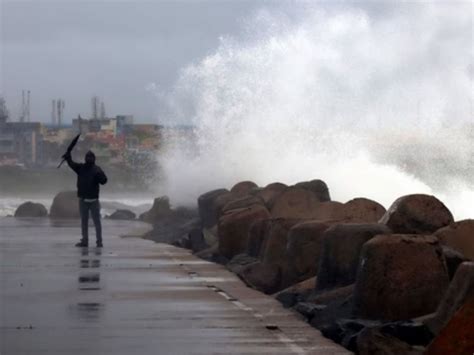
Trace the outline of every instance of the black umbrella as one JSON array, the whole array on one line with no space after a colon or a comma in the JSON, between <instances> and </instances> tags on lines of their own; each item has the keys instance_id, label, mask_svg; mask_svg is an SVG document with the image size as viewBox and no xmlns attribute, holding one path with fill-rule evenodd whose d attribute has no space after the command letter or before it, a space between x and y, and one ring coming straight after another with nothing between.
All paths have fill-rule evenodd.
<instances>
[{"instance_id":1,"label":"black umbrella","mask_svg":"<svg viewBox=\"0 0 474 355\"><path fill-rule=\"evenodd\" d=\"M69 153L70 154L77 143L78 140L81 134L78 134L72 141L68 147L66 152L65 155ZM60 164L59 164L57 168L60 168L63 163L64 163L65 159L64 157L63 159Z\"/></svg>"}]
</instances>

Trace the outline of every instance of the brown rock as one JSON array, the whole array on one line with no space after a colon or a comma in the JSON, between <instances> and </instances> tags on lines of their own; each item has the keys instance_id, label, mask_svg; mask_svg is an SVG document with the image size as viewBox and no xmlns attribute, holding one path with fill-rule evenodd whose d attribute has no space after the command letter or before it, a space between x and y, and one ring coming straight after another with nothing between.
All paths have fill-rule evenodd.
<instances>
[{"instance_id":1,"label":"brown rock","mask_svg":"<svg viewBox=\"0 0 474 355\"><path fill-rule=\"evenodd\" d=\"M170 217L173 213L170 207L169 198L166 196L162 196L154 199L153 205L149 211L142 213L139 217L140 220L149 223L153 224L164 218Z\"/></svg>"},{"instance_id":2,"label":"brown rock","mask_svg":"<svg viewBox=\"0 0 474 355\"><path fill-rule=\"evenodd\" d=\"M255 196L257 196L261 198L264 202L267 207L267 208L271 209L273 203L278 196L288 188L287 185L280 183L272 183L263 188L256 192Z\"/></svg>"},{"instance_id":3,"label":"brown rock","mask_svg":"<svg viewBox=\"0 0 474 355\"><path fill-rule=\"evenodd\" d=\"M316 286L316 290L320 290L327 289L349 285L355 282L361 249L366 242L379 234L390 233L390 230L386 226L379 224L336 224L326 230L323 236L322 247L318 272L318 281Z\"/></svg>"},{"instance_id":4,"label":"brown rock","mask_svg":"<svg viewBox=\"0 0 474 355\"><path fill-rule=\"evenodd\" d=\"M378 329L370 328L369 327L362 330L357 337L357 354L362 355L422 355L422 351L414 348L408 344L392 336L381 333Z\"/></svg>"},{"instance_id":5,"label":"brown rock","mask_svg":"<svg viewBox=\"0 0 474 355\"><path fill-rule=\"evenodd\" d=\"M262 199L258 197L249 195L245 195L247 196L239 197L229 202L222 208L222 214L224 214L232 210L250 207L250 206L255 204L260 205L264 205L264 204Z\"/></svg>"},{"instance_id":6,"label":"brown rock","mask_svg":"<svg viewBox=\"0 0 474 355\"><path fill-rule=\"evenodd\" d=\"M248 195L252 189L258 188L258 185L251 181L243 181L236 184L231 188L230 192L236 194L234 195L243 196Z\"/></svg>"},{"instance_id":7,"label":"brown rock","mask_svg":"<svg viewBox=\"0 0 474 355\"><path fill-rule=\"evenodd\" d=\"M218 213L217 208L215 202L218 197L224 194L229 194L229 191L226 189L216 189L218 190L213 190L199 196L198 201L199 214L203 227L211 227L217 224L218 220Z\"/></svg>"},{"instance_id":8,"label":"brown rock","mask_svg":"<svg viewBox=\"0 0 474 355\"><path fill-rule=\"evenodd\" d=\"M48 212L45 206L39 203L35 203L29 201L22 204L17 208L15 212L14 217L18 217L22 218L27 217L47 217L48 213Z\"/></svg>"},{"instance_id":9,"label":"brown rock","mask_svg":"<svg viewBox=\"0 0 474 355\"><path fill-rule=\"evenodd\" d=\"M224 208L227 204L240 198L240 196L234 193L228 192L230 193L220 195L215 199L214 203L214 207L216 212L217 218L218 221L223 214L223 210Z\"/></svg>"},{"instance_id":10,"label":"brown rock","mask_svg":"<svg viewBox=\"0 0 474 355\"><path fill-rule=\"evenodd\" d=\"M319 201L324 202L329 201L331 200L328 187L324 181L317 179L313 180L304 182L300 182L295 185L295 187L300 187L308 190L313 192L317 197Z\"/></svg>"},{"instance_id":11,"label":"brown rock","mask_svg":"<svg viewBox=\"0 0 474 355\"><path fill-rule=\"evenodd\" d=\"M262 261L263 253L264 239L268 229L272 223L272 219L261 219L263 220L258 220L254 222L251 226L249 231L247 249L246 253L251 256L258 258Z\"/></svg>"},{"instance_id":12,"label":"brown rock","mask_svg":"<svg viewBox=\"0 0 474 355\"><path fill-rule=\"evenodd\" d=\"M322 221L340 221L344 219L345 215L345 205L339 202L335 201L329 201L325 202L322 202L318 204L313 217L314 219Z\"/></svg>"},{"instance_id":13,"label":"brown rock","mask_svg":"<svg viewBox=\"0 0 474 355\"><path fill-rule=\"evenodd\" d=\"M274 287L276 291L288 286L288 280L286 279L288 267L287 236L289 229L301 220L295 219L267 219L258 220L252 224L249 230L246 252L249 256L258 258L260 262L266 265L273 265L278 266L279 274L281 276L282 284Z\"/></svg>"},{"instance_id":14,"label":"brown rock","mask_svg":"<svg viewBox=\"0 0 474 355\"><path fill-rule=\"evenodd\" d=\"M466 302L457 312L434 340L428 347L425 353L427 355L469 355L474 353L474 295L471 295Z\"/></svg>"},{"instance_id":15,"label":"brown rock","mask_svg":"<svg viewBox=\"0 0 474 355\"><path fill-rule=\"evenodd\" d=\"M287 189L276 198L271 209L271 215L275 218L289 218L312 219L316 215L320 202L316 195L311 191L298 187L291 187Z\"/></svg>"},{"instance_id":16,"label":"brown rock","mask_svg":"<svg viewBox=\"0 0 474 355\"><path fill-rule=\"evenodd\" d=\"M474 220L470 219L458 221L436 231L434 234L439 239L442 244L447 246L456 250L462 254L470 260L474 260Z\"/></svg>"},{"instance_id":17,"label":"brown rock","mask_svg":"<svg viewBox=\"0 0 474 355\"><path fill-rule=\"evenodd\" d=\"M264 207L260 205L253 205L249 207L232 211L230 213L223 215L219 221L218 227L219 249L220 254L229 259L236 255L246 251L248 242L248 234L251 226L255 221L268 218L270 217L268 210Z\"/></svg>"},{"instance_id":18,"label":"brown rock","mask_svg":"<svg viewBox=\"0 0 474 355\"><path fill-rule=\"evenodd\" d=\"M281 281L281 272L280 268L276 265L264 264L260 262L256 262L248 265L242 269L240 273L238 274L246 284L254 288L267 294L271 294L276 292L279 288Z\"/></svg>"},{"instance_id":19,"label":"brown rock","mask_svg":"<svg viewBox=\"0 0 474 355\"><path fill-rule=\"evenodd\" d=\"M433 196L421 194L414 194L401 197L394 202L381 219L380 223L387 225L394 233L409 234L430 234L441 228L454 222L452 214L443 203Z\"/></svg>"},{"instance_id":20,"label":"brown rock","mask_svg":"<svg viewBox=\"0 0 474 355\"><path fill-rule=\"evenodd\" d=\"M449 277L438 240L434 236L389 234L387 235L380 235L370 240L363 246L358 270L354 296L354 314L359 317L370 319L397 320L408 319L424 315L435 311L449 284Z\"/></svg>"},{"instance_id":21,"label":"brown rock","mask_svg":"<svg viewBox=\"0 0 474 355\"><path fill-rule=\"evenodd\" d=\"M281 291L273 296L279 301L286 307L291 307L297 303L303 300L313 291L315 282L316 282L316 277L311 277L298 283L291 286Z\"/></svg>"},{"instance_id":22,"label":"brown rock","mask_svg":"<svg viewBox=\"0 0 474 355\"><path fill-rule=\"evenodd\" d=\"M232 272L236 274L240 274L245 267L258 261L257 259L246 254L242 253L235 256L226 264L226 268Z\"/></svg>"},{"instance_id":23,"label":"brown rock","mask_svg":"<svg viewBox=\"0 0 474 355\"><path fill-rule=\"evenodd\" d=\"M57 194L53 200L52 205L50 209L50 217L56 219L77 219L80 217L79 208L79 204L76 191L65 191Z\"/></svg>"},{"instance_id":24,"label":"brown rock","mask_svg":"<svg viewBox=\"0 0 474 355\"><path fill-rule=\"evenodd\" d=\"M445 259L447 267L450 280L452 280L456 272L458 267L464 262L468 261L471 259L467 259L464 255L457 251L445 245L442 246L443 255Z\"/></svg>"},{"instance_id":25,"label":"brown rock","mask_svg":"<svg viewBox=\"0 0 474 355\"><path fill-rule=\"evenodd\" d=\"M452 317L459 309L470 297L474 297L474 262L464 262L459 267L447 291L439 305L435 317L428 322L428 325L434 334L438 334L441 329L445 326ZM474 322L474 317L472 321Z\"/></svg>"},{"instance_id":26,"label":"brown rock","mask_svg":"<svg viewBox=\"0 0 474 355\"><path fill-rule=\"evenodd\" d=\"M294 281L297 282L304 280L316 275L318 270L320 256L322 248L322 241L323 233L330 227L329 223L317 221L309 221L296 224L291 228L288 234L287 252L288 256L288 271Z\"/></svg>"},{"instance_id":27,"label":"brown rock","mask_svg":"<svg viewBox=\"0 0 474 355\"><path fill-rule=\"evenodd\" d=\"M355 223L376 223L382 218L386 211L386 209L379 203L369 199L363 198L356 198L349 201L344 204L344 210L343 219Z\"/></svg>"},{"instance_id":28,"label":"brown rock","mask_svg":"<svg viewBox=\"0 0 474 355\"><path fill-rule=\"evenodd\" d=\"M298 219L288 219L279 218L275 219L272 219L268 227L264 239L262 262L270 264L286 264L287 253L286 249L288 240L287 237L289 230L296 224L301 221Z\"/></svg>"}]
</instances>

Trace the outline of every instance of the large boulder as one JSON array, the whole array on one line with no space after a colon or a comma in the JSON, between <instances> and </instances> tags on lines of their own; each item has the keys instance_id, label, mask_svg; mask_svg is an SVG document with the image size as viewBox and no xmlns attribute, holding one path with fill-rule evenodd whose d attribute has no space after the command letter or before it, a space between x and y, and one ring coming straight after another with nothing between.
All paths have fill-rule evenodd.
<instances>
[{"instance_id":1,"label":"large boulder","mask_svg":"<svg viewBox=\"0 0 474 355\"><path fill-rule=\"evenodd\" d=\"M272 183L259 190L255 192L255 196L260 197L263 201L267 208L271 209L273 204L273 203L278 196L288 188L288 186L282 183Z\"/></svg>"},{"instance_id":2,"label":"large boulder","mask_svg":"<svg viewBox=\"0 0 474 355\"><path fill-rule=\"evenodd\" d=\"M248 255L257 258L262 259L263 255L265 240L264 240L268 230L273 222L273 219L269 218L270 219L264 219L255 221L251 226L249 230L247 247L246 252Z\"/></svg>"},{"instance_id":3,"label":"large boulder","mask_svg":"<svg viewBox=\"0 0 474 355\"><path fill-rule=\"evenodd\" d=\"M229 193L222 194L217 197L214 201L214 208L217 220L217 224L221 217L224 213L223 211L225 206L234 201L239 200L242 196L235 194L237 193L227 192ZM228 209L227 212L229 211Z\"/></svg>"},{"instance_id":4,"label":"large boulder","mask_svg":"<svg viewBox=\"0 0 474 355\"><path fill-rule=\"evenodd\" d=\"M357 354L362 355L422 355L423 351L419 349L415 348L395 337L387 334L383 334L378 328L367 327L360 332L357 336L356 341Z\"/></svg>"},{"instance_id":5,"label":"large boulder","mask_svg":"<svg viewBox=\"0 0 474 355\"><path fill-rule=\"evenodd\" d=\"M414 194L400 197L394 202L380 220L380 223L387 225L394 233L407 234L430 234L441 228L454 222L453 216L447 207L439 200L434 196L422 194Z\"/></svg>"},{"instance_id":6,"label":"large boulder","mask_svg":"<svg viewBox=\"0 0 474 355\"><path fill-rule=\"evenodd\" d=\"M264 205L263 200L260 198L255 196L249 195L244 195L246 196L239 197L235 199L228 202L222 209L222 214L224 214L232 210L249 207L252 205L256 204L260 205Z\"/></svg>"},{"instance_id":7,"label":"large boulder","mask_svg":"<svg viewBox=\"0 0 474 355\"><path fill-rule=\"evenodd\" d=\"M424 354L429 355L443 355L450 354L468 355L474 353L474 300L474 295L471 294L464 305L453 316L435 339L428 347Z\"/></svg>"},{"instance_id":8,"label":"large boulder","mask_svg":"<svg viewBox=\"0 0 474 355\"><path fill-rule=\"evenodd\" d=\"M469 298L474 296L474 262L464 262L459 267L447 291L439 305L434 318L433 318L428 321L428 325L434 334L438 334L441 329L445 326L454 315Z\"/></svg>"},{"instance_id":9,"label":"large boulder","mask_svg":"<svg viewBox=\"0 0 474 355\"><path fill-rule=\"evenodd\" d=\"M218 220L218 213L217 208L215 204L216 199L220 196L224 194L229 194L229 191L226 189L217 189L205 193L199 196L198 200L198 204L199 214L203 227L211 227L217 224Z\"/></svg>"},{"instance_id":10,"label":"large boulder","mask_svg":"<svg viewBox=\"0 0 474 355\"><path fill-rule=\"evenodd\" d=\"M385 234L387 235L380 235L366 242L362 249L357 276L354 295L354 316L370 319L397 320L409 319L427 314L435 311L449 284L449 278L441 247L437 239L433 236Z\"/></svg>"},{"instance_id":11,"label":"large boulder","mask_svg":"<svg viewBox=\"0 0 474 355\"><path fill-rule=\"evenodd\" d=\"M276 292L280 289L281 279L281 272L280 268L276 265L270 264L265 264L259 261L245 266L237 275L249 286L267 294L272 294Z\"/></svg>"},{"instance_id":12,"label":"large boulder","mask_svg":"<svg viewBox=\"0 0 474 355\"><path fill-rule=\"evenodd\" d=\"M442 247L443 255L445 259L447 267L450 280L452 280L458 268L463 262L470 261L470 259L467 259L464 255L457 251L451 248L444 245Z\"/></svg>"},{"instance_id":13,"label":"large boulder","mask_svg":"<svg viewBox=\"0 0 474 355\"><path fill-rule=\"evenodd\" d=\"M190 249L195 253L199 252L206 249L210 247L210 246L206 241L204 235L203 230L199 228L193 228L188 232L187 237L189 244Z\"/></svg>"},{"instance_id":14,"label":"large boulder","mask_svg":"<svg viewBox=\"0 0 474 355\"><path fill-rule=\"evenodd\" d=\"M169 198L166 196L160 196L162 197L155 198L152 206L150 210L141 214L139 217L140 220L148 223L153 224L164 218L169 218L173 213L170 206Z\"/></svg>"},{"instance_id":15,"label":"large boulder","mask_svg":"<svg viewBox=\"0 0 474 355\"><path fill-rule=\"evenodd\" d=\"M112 213L108 218L114 220L133 220L136 218L136 214L133 212L129 210L123 209L119 209Z\"/></svg>"},{"instance_id":16,"label":"large boulder","mask_svg":"<svg viewBox=\"0 0 474 355\"><path fill-rule=\"evenodd\" d=\"M226 268L236 274L240 274L245 267L259 261L254 257L252 257L246 254L242 253L235 256L226 264Z\"/></svg>"},{"instance_id":17,"label":"large boulder","mask_svg":"<svg viewBox=\"0 0 474 355\"><path fill-rule=\"evenodd\" d=\"M258 188L258 185L251 181L243 181L236 184L231 188L230 192L238 196L243 196L247 195L254 189Z\"/></svg>"},{"instance_id":18,"label":"large boulder","mask_svg":"<svg viewBox=\"0 0 474 355\"><path fill-rule=\"evenodd\" d=\"M288 272L291 278L296 282L302 281L316 275L317 274L322 247L323 233L330 227L329 223L317 221L307 221L305 222L299 223L292 227L288 234L287 252L288 256Z\"/></svg>"},{"instance_id":19,"label":"large boulder","mask_svg":"<svg viewBox=\"0 0 474 355\"><path fill-rule=\"evenodd\" d=\"M45 206L39 203L29 202L25 202L18 207L15 212L14 217L47 217L48 213L48 212Z\"/></svg>"},{"instance_id":20,"label":"large boulder","mask_svg":"<svg viewBox=\"0 0 474 355\"><path fill-rule=\"evenodd\" d=\"M307 298L306 302L309 302L320 305L326 306L318 312L317 317L312 318L310 322L312 326L320 330L336 322L341 319L347 319L352 317L352 304L354 285L350 285L336 289L320 292L315 292Z\"/></svg>"},{"instance_id":21,"label":"large boulder","mask_svg":"<svg viewBox=\"0 0 474 355\"><path fill-rule=\"evenodd\" d=\"M439 239L442 244L447 246L459 252L470 260L474 260L474 220L470 219L459 221L438 230L433 234Z\"/></svg>"},{"instance_id":22,"label":"large boulder","mask_svg":"<svg viewBox=\"0 0 474 355\"><path fill-rule=\"evenodd\" d=\"M77 194L75 191L64 191L57 194L53 200L52 205L50 209L50 217L56 219L76 219L80 218L79 205Z\"/></svg>"},{"instance_id":23,"label":"large boulder","mask_svg":"<svg viewBox=\"0 0 474 355\"><path fill-rule=\"evenodd\" d=\"M315 282L316 282L316 277L312 277L295 284L294 284L287 288L275 294L275 298L282 303L283 306L287 308L295 305L296 303L304 301L311 293L313 291Z\"/></svg>"},{"instance_id":24,"label":"large boulder","mask_svg":"<svg viewBox=\"0 0 474 355\"><path fill-rule=\"evenodd\" d=\"M382 205L375 201L365 198L355 198L345 203L344 206L343 219L346 221L356 223L376 223L382 218L386 211L386 210Z\"/></svg>"},{"instance_id":25,"label":"large boulder","mask_svg":"<svg viewBox=\"0 0 474 355\"><path fill-rule=\"evenodd\" d=\"M259 220L265 219L271 217L268 211L263 205L252 205L251 207L234 210L222 216L218 225L219 250L220 254L229 259L238 254L245 252L247 248L249 230L253 223Z\"/></svg>"},{"instance_id":26,"label":"large boulder","mask_svg":"<svg viewBox=\"0 0 474 355\"><path fill-rule=\"evenodd\" d=\"M317 220L324 221L343 221L345 214L345 206L343 203L335 201L325 201L327 202L322 202L318 204L317 208L316 208L312 218Z\"/></svg>"},{"instance_id":27,"label":"large boulder","mask_svg":"<svg viewBox=\"0 0 474 355\"><path fill-rule=\"evenodd\" d=\"M298 219L285 219L279 218L277 219L273 219L266 232L264 237L262 258L261 259L264 264L274 265L278 266L281 271L282 283L279 287L280 290L287 287L294 281L290 276L288 270L288 255L287 251L288 235L289 230L296 224L301 221Z\"/></svg>"},{"instance_id":28,"label":"large boulder","mask_svg":"<svg viewBox=\"0 0 474 355\"><path fill-rule=\"evenodd\" d=\"M325 231L323 236L322 245L316 290L320 290L334 288L349 285L355 282L361 249L365 243L377 235L382 234L390 233L389 227L379 224L336 224Z\"/></svg>"},{"instance_id":29,"label":"large boulder","mask_svg":"<svg viewBox=\"0 0 474 355\"><path fill-rule=\"evenodd\" d=\"M315 193L306 189L299 187L290 187L276 197L271 209L271 215L275 218L289 218L312 219L316 215L320 202Z\"/></svg>"},{"instance_id":30,"label":"large boulder","mask_svg":"<svg viewBox=\"0 0 474 355\"><path fill-rule=\"evenodd\" d=\"M308 190L313 192L317 197L319 201L324 202L329 201L331 200L329 190L325 182L321 180L317 179L309 181L301 182L300 182L295 185L296 187L300 187Z\"/></svg>"}]
</instances>

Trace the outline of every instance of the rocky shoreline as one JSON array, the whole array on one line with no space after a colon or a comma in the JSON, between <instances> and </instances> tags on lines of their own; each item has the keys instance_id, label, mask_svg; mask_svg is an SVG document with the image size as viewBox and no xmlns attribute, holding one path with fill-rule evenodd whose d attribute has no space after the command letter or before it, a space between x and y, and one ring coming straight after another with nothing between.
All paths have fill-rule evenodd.
<instances>
[{"instance_id":1,"label":"rocky shoreline","mask_svg":"<svg viewBox=\"0 0 474 355\"><path fill-rule=\"evenodd\" d=\"M261 188L251 181L239 182L229 190L222 188L204 193L198 199L198 210L182 208L172 209L166 197L157 198L150 210L137 218L153 225L153 229L143 237L190 249L194 254L206 260L223 264L242 279L248 286L275 297L284 307L291 308L329 338L358 354L472 354L474 347L474 219L455 221L447 207L434 196L417 194L399 197L387 210L375 201L359 197L344 203L332 201L327 184L318 179L289 186L276 182ZM55 197L50 213L51 218L76 218L73 206L68 210L71 199L66 192ZM134 219L130 211L118 211L109 218ZM45 212L39 207L28 206L35 210Z\"/></svg>"}]
</instances>

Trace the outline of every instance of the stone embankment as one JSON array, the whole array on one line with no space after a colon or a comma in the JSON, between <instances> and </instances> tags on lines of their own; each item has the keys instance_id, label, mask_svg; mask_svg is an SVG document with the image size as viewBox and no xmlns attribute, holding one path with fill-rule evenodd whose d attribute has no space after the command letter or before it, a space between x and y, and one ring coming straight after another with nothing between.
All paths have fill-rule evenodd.
<instances>
[{"instance_id":1,"label":"stone embankment","mask_svg":"<svg viewBox=\"0 0 474 355\"><path fill-rule=\"evenodd\" d=\"M276 182L261 188L251 181L241 181L229 190L223 188L203 193L198 200L199 219L182 238L173 244L192 249L194 253L204 259L224 264L249 286L267 294L271 294L284 305L299 313L326 336L359 354L449 354L473 353L474 343L473 333L474 275L474 220L455 221L449 209L435 196L416 194L399 197L387 210L377 202L360 196L344 203L331 200L327 184L319 179L289 186Z\"/></svg>"}]
</instances>

